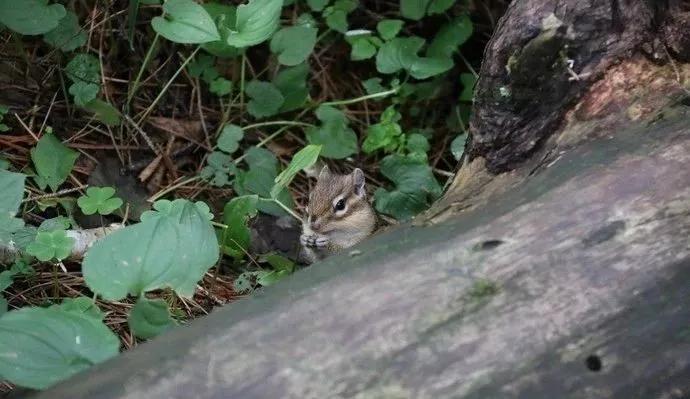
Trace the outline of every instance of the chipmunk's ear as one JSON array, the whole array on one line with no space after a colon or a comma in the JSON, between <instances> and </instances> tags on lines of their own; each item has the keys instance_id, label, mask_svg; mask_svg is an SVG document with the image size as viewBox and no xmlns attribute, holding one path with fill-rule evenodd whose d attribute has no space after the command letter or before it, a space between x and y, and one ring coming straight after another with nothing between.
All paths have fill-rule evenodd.
<instances>
[{"instance_id":1,"label":"chipmunk's ear","mask_svg":"<svg viewBox=\"0 0 690 399\"><path fill-rule=\"evenodd\" d=\"M354 193L359 197L366 197L365 183L365 179L362 169L357 168L352 172L354 187Z\"/></svg>"},{"instance_id":2,"label":"chipmunk's ear","mask_svg":"<svg viewBox=\"0 0 690 399\"><path fill-rule=\"evenodd\" d=\"M329 168L328 165L324 165L319 174L317 178L317 180L320 180L329 176L330 176L331 173Z\"/></svg>"}]
</instances>

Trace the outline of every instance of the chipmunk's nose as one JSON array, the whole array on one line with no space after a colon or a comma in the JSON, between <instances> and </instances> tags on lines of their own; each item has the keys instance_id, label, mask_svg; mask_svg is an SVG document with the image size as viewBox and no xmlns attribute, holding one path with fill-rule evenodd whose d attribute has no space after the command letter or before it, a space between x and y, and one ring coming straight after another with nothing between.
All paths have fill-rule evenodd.
<instances>
[{"instance_id":1,"label":"chipmunk's nose","mask_svg":"<svg viewBox=\"0 0 690 399\"><path fill-rule=\"evenodd\" d=\"M312 230L317 231L318 231L321 229L322 225L322 220L320 219L314 219L313 221L312 219L311 226Z\"/></svg>"}]
</instances>

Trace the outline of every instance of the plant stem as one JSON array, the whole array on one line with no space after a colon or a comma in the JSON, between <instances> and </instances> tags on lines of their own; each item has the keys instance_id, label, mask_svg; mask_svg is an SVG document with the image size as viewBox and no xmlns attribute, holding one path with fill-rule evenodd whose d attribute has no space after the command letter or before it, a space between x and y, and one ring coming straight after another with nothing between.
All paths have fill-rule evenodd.
<instances>
[{"instance_id":1,"label":"plant stem","mask_svg":"<svg viewBox=\"0 0 690 399\"><path fill-rule=\"evenodd\" d=\"M297 220L301 222L302 222L302 218L296 213L277 199L271 198L270 200L274 202L279 206L285 211L295 218Z\"/></svg>"},{"instance_id":2,"label":"plant stem","mask_svg":"<svg viewBox=\"0 0 690 399\"><path fill-rule=\"evenodd\" d=\"M193 58L200 49L202 47L197 46L190 56L186 58L182 64L161 90L159 94L149 106L141 117L136 124L141 125L146 118L157 104L162 98L172 84L186 66Z\"/></svg>"},{"instance_id":3,"label":"plant stem","mask_svg":"<svg viewBox=\"0 0 690 399\"><path fill-rule=\"evenodd\" d=\"M246 57L246 50L242 54L241 62L240 91L239 96L240 94L240 115L241 119L243 117L244 105L244 99L245 81L245 77L246 69L245 71Z\"/></svg>"},{"instance_id":4,"label":"plant stem","mask_svg":"<svg viewBox=\"0 0 690 399\"><path fill-rule=\"evenodd\" d=\"M346 105L377 98L384 97L389 95L394 94L399 90L396 88L385 91L371 94L351 99L343 100L339 100L327 102L322 103L317 105L318 106L326 105L331 106Z\"/></svg>"},{"instance_id":5,"label":"plant stem","mask_svg":"<svg viewBox=\"0 0 690 399\"><path fill-rule=\"evenodd\" d=\"M132 100L137 90L145 69L148 65L152 57L154 49L157 44L159 38L159 34L157 32L147 52L137 75L134 82L130 88L130 91L128 95L126 104L125 109L129 109Z\"/></svg>"},{"instance_id":6,"label":"plant stem","mask_svg":"<svg viewBox=\"0 0 690 399\"><path fill-rule=\"evenodd\" d=\"M292 126L315 127L315 125L307 123L301 122L282 120L277 121L269 121L256 123L248 125L242 128L244 130L261 127L268 126L283 125Z\"/></svg>"},{"instance_id":7,"label":"plant stem","mask_svg":"<svg viewBox=\"0 0 690 399\"><path fill-rule=\"evenodd\" d=\"M180 182L169 187L151 196L147 201L152 202L156 201L156 200L172 191L176 190L178 188L190 183L201 179L201 176L197 175L181 181Z\"/></svg>"}]
</instances>

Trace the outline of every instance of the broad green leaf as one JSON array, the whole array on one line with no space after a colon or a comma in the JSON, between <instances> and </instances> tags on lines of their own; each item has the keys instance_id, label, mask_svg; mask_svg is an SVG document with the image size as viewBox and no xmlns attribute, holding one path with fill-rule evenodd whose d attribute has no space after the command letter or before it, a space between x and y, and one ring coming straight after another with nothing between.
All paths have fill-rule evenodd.
<instances>
[{"instance_id":1,"label":"broad green leaf","mask_svg":"<svg viewBox=\"0 0 690 399\"><path fill-rule=\"evenodd\" d=\"M82 266L85 281L91 290L107 300L118 300L130 294L137 297L145 292L166 287L170 287L182 296L191 297L195 291L196 285L206 271L216 263L219 256L217 239L208 217L208 212L198 205L186 200L179 199L171 202L164 200L156 201L153 206L156 211L148 211L141 215L141 223L129 226L111 233L95 243L86 253Z\"/></svg>"},{"instance_id":2,"label":"broad green leaf","mask_svg":"<svg viewBox=\"0 0 690 399\"><path fill-rule=\"evenodd\" d=\"M212 18L209 14L203 7L192 0L167 0L163 5L164 16L153 17L151 24L154 30L160 35L173 42L187 44L199 44L218 41L221 37L215 24Z\"/></svg>"},{"instance_id":3,"label":"broad green leaf","mask_svg":"<svg viewBox=\"0 0 690 399\"><path fill-rule=\"evenodd\" d=\"M376 77L365 80L361 82L367 94L374 94L386 91L386 88L381 84L383 79ZM381 99L376 99L379 100Z\"/></svg>"},{"instance_id":4,"label":"broad green leaf","mask_svg":"<svg viewBox=\"0 0 690 399\"><path fill-rule=\"evenodd\" d=\"M278 162L275 156L269 151L265 149L257 147L252 147L246 153L245 161L249 166L249 171L244 171L238 170L236 179L233 187L238 195L244 195L255 194L259 196L257 204L257 208L262 212L277 216L283 216L287 213L278 205L274 201L270 200L270 192L274 184L274 180L278 173ZM276 199L289 208L293 208L294 204L293 198L287 189L283 189Z\"/></svg>"},{"instance_id":5,"label":"broad green leaf","mask_svg":"<svg viewBox=\"0 0 690 399\"><path fill-rule=\"evenodd\" d=\"M244 135L242 128L236 125L232 124L226 124L223 128L219 137L217 141L218 148L223 151L230 154L234 153L239 147L239 142L243 139Z\"/></svg>"},{"instance_id":6,"label":"broad green leaf","mask_svg":"<svg viewBox=\"0 0 690 399\"><path fill-rule=\"evenodd\" d=\"M27 307L9 312L0 317L0 374L5 379L20 386L36 389L43 389L117 355L119 348L119 341L116 335L101 321L89 315L54 307L45 308L33 307Z\"/></svg>"},{"instance_id":7,"label":"broad green leaf","mask_svg":"<svg viewBox=\"0 0 690 399\"><path fill-rule=\"evenodd\" d=\"M114 106L107 102L103 101L99 99L94 99L83 106L85 110L87 110L93 113L96 119L108 126L118 126L121 122L121 114Z\"/></svg>"},{"instance_id":8,"label":"broad green leaf","mask_svg":"<svg viewBox=\"0 0 690 399\"><path fill-rule=\"evenodd\" d=\"M309 94L309 90L307 86L307 79L309 71L309 66L306 62L301 64L281 70L274 79L273 83L278 89L284 97L284 101L279 112L286 112L301 108L304 104Z\"/></svg>"},{"instance_id":9,"label":"broad green leaf","mask_svg":"<svg viewBox=\"0 0 690 399\"><path fill-rule=\"evenodd\" d=\"M100 86L97 84L81 82L75 82L70 86L68 90L70 94L74 97L74 101L77 106L83 107L92 101L95 100L100 90Z\"/></svg>"},{"instance_id":10,"label":"broad green leaf","mask_svg":"<svg viewBox=\"0 0 690 399\"><path fill-rule=\"evenodd\" d=\"M8 303L6 298L2 296L0 296L0 317L5 314L8 310Z\"/></svg>"},{"instance_id":11,"label":"broad green leaf","mask_svg":"<svg viewBox=\"0 0 690 399\"><path fill-rule=\"evenodd\" d=\"M426 52L427 56L432 57L444 58L449 58L458 50L459 46L466 42L473 33L473 25L468 15L463 15L456 18L452 21L442 26L439 31L431 42Z\"/></svg>"},{"instance_id":12,"label":"broad green leaf","mask_svg":"<svg viewBox=\"0 0 690 399\"><path fill-rule=\"evenodd\" d=\"M278 27L280 20L280 14L282 10L283 0L249 0L248 4L243 4L237 7L235 28L228 33L227 44L240 48L256 45L268 40Z\"/></svg>"},{"instance_id":13,"label":"broad green leaf","mask_svg":"<svg viewBox=\"0 0 690 399\"><path fill-rule=\"evenodd\" d=\"M85 215L91 215L97 213L101 215L107 215L120 208L123 204L123 200L118 197L114 197L115 191L114 187L88 187L85 195L78 198L77 203Z\"/></svg>"},{"instance_id":14,"label":"broad green leaf","mask_svg":"<svg viewBox=\"0 0 690 399\"><path fill-rule=\"evenodd\" d=\"M0 213L12 216L16 215L17 210L21 203L24 192L25 175L4 170L0 170Z\"/></svg>"},{"instance_id":15,"label":"broad green leaf","mask_svg":"<svg viewBox=\"0 0 690 399\"><path fill-rule=\"evenodd\" d=\"M251 98L247 105L247 111L256 118L260 118L272 116L278 113L284 102L284 98L282 94L273 83L254 80L249 83L245 89L246 94Z\"/></svg>"},{"instance_id":16,"label":"broad green leaf","mask_svg":"<svg viewBox=\"0 0 690 399\"><path fill-rule=\"evenodd\" d=\"M271 191L271 197L276 198L282 189L288 187L291 182L299 171L303 170L315 164L323 146L310 144L306 146L295 154L292 159L287 168L280 173L275 179L275 185Z\"/></svg>"},{"instance_id":17,"label":"broad green leaf","mask_svg":"<svg viewBox=\"0 0 690 399\"><path fill-rule=\"evenodd\" d=\"M215 61L214 57L206 54L201 54L196 56L193 60L188 63L186 68L191 77L196 78L200 78L202 75L207 73L207 71L215 69L214 65Z\"/></svg>"},{"instance_id":18,"label":"broad green leaf","mask_svg":"<svg viewBox=\"0 0 690 399\"><path fill-rule=\"evenodd\" d=\"M258 197L257 195L243 195L245 196L236 197L231 200L225 205L223 215L223 222L229 227L221 231L221 239L224 252L238 259L242 259L249 248L251 237L247 224L250 219L256 216Z\"/></svg>"},{"instance_id":19,"label":"broad green leaf","mask_svg":"<svg viewBox=\"0 0 690 399\"><path fill-rule=\"evenodd\" d=\"M381 163L381 173L395 184L395 188L389 191L380 187L375 193L375 207L379 212L390 215L399 220L407 220L424 210L441 194L441 187L436 180L429 165L419 157L410 157L394 154L384 158Z\"/></svg>"},{"instance_id":20,"label":"broad green leaf","mask_svg":"<svg viewBox=\"0 0 690 399\"><path fill-rule=\"evenodd\" d=\"M128 316L128 324L133 333L138 337L144 339L152 338L177 325L172 318L167 303L161 299L148 299L140 296Z\"/></svg>"},{"instance_id":21,"label":"broad green leaf","mask_svg":"<svg viewBox=\"0 0 690 399\"><path fill-rule=\"evenodd\" d=\"M357 135L348 125L349 121L343 112L331 106L320 106L315 112L316 116L322 123L320 126L308 129L305 134L310 143L322 146L321 154L320 155L327 158L342 159L356 153L358 149L357 144Z\"/></svg>"},{"instance_id":22,"label":"broad green leaf","mask_svg":"<svg viewBox=\"0 0 690 399\"><path fill-rule=\"evenodd\" d=\"M314 11L318 12L323 10L330 2L330 0L307 0L307 3L310 8Z\"/></svg>"},{"instance_id":23,"label":"broad green leaf","mask_svg":"<svg viewBox=\"0 0 690 399\"><path fill-rule=\"evenodd\" d=\"M377 26L377 30L382 39L386 40L390 40L394 38L398 34L402 28L404 24L403 20L391 19L385 19L378 22Z\"/></svg>"},{"instance_id":24,"label":"broad green leaf","mask_svg":"<svg viewBox=\"0 0 690 399\"><path fill-rule=\"evenodd\" d=\"M389 74L397 72L401 70L407 70L415 79L423 79L440 74L452 68L453 64L452 60L448 58L427 58L419 57L417 54L424 44L424 40L418 37L411 37L407 38L395 38L384 44L377 54L376 60L377 70L382 73Z\"/></svg>"},{"instance_id":25,"label":"broad green leaf","mask_svg":"<svg viewBox=\"0 0 690 399\"><path fill-rule=\"evenodd\" d=\"M323 15L326 19L326 23L328 27L338 32L343 33L347 32L348 28L347 15L357 8L357 1L353 0L336 0L333 6L328 7L324 10Z\"/></svg>"},{"instance_id":26,"label":"broad green leaf","mask_svg":"<svg viewBox=\"0 0 690 399\"><path fill-rule=\"evenodd\" d=\"M409 153L414 154L426 154L430 149L430 145L427 138L421 134L414 133L407 136L406 148Z\"/></svg>"},{"instance_id":27,"label":"broad green leaf","mask_svg":"<svg viewBox=\"0 0 690 399\"><path fill-rule=\"evenodd\" d=\"M35 148L31 149L31 156L37 175L33 178L41 189L45 189L46 186L50 186L53 191L57 191L59 187L66 179L71 171L78 156L77 152L66 147L56 136L51 133L47 133L40 139Z\"/></svg>"},{"instance_id":28,"label":"broad green leaf","mask_svg":"<svg viewBox=\"0 0 690 399\"><path fill-rule=\"evenodd\" d=\"M427 8L429 4L430 0L400 0L400 12L403 17L414 20L419 20L425 16Z\"/></svg>"},{"instance_id":29,"label":"broad green leaf","mask_svg":"<svg viewBox=\"0 0 690 399\"><path fill-rule=\"evenodd\" d=\"M466 139L467 139L467 134L461 134L456 137L451 143L450 149L453 156L456 161L460 160L464 152Z\"/></svg>"},{"instance_id":30,"label":"broad green leaf","mask_svg":"<svg viewBox=\"0 0 690 399\"><path fill-rule=\"evenodd\" d=\"M66 12L64 6L60 4L49 4L48 0L0 0L0 24L7 26L10 29L23 35L37 35L49 32L57 27L61 19L65 18Z\"/></svg>"},{"instance_id":31,"label":"broad green leaf","mask_svg":"<svg viewBox=\"0 0 690 399\"><path fill-rule=\"evenodd\" d=\"M371 58L375 55L377 51L377 47L372 43L370 35L359 35L348 39L348 41L351 45L350 59L354 61L358 61L367 59Z\"/></svg>"},{"instance_id":32,"label":"broad green leaf","mask_svg":"<svg viewBox=\"0 0 690 399\"><path fill-rule=\"evenodd\" d=\"M390 106L382 113L380 122L372 125L367 129L367 136L362 145L362 149L367 153L371 153L379 149L383 149L387 152L392 152L397 150L403 142L402 129L397 122L401 119L400 113L395 110L394 106Z\"/></svg>"},{"instance_id":33,"label":"broad green leaf","mask_svg":"<svg viewBox=\"0 0 690 399\"><path fill-rule=\"evenodd\" d=\"M71 223L69 218L62 216L57 216L57 217L44 220L39 226L37 231L44 232L51 232L57 230L66 230L70 227Z\"/></svg>"},{"instance_id":34,"label":"broad green leaf","mask_svg":"<svg viewBox=\"0 0 690 399\"><path fill-rule=\"evenodd\" d=\"M19 233L24 226L24 222L22 219L13 217L8 213L0 213L0 245L5 246L12 246L12 244L16 244L16 239L15 235Z\"/></svg>"},{"instance_id":35,"label":"broad green leaf","mask_svg":"<svg viewBox=\"0 0 690 399\"><path fill-rule=\"evenodd\" d=\"M242 52L234 46L229 45L227 41L229 33L235 28L236 14L236 7L233 5L214 2L208 2L202 5L212 18L217 25L220 36L219 40L202 44L202 48L206 51L216 56L223 58L234 58Z\"/></svg>"},{"instance_id":36,"label":"broad green leaf","mask_svg":"<svg viewBox=\"0 0 690 399\"><path fill-rule=\"evenodd\" d=\"M66 52L71 51L86 44L87 37L86 33L79 24L77 15L71 11L67 11L66 16L61 19L57 27L44 35L42 39L52 46Z\"/></svg>"},{"instance_id":37,"label":"broad green leaf","mask_svg":"<svg viewBox=\"0 0 690 399\"><path fill-rule=\"evenodd\" d=\"M210 83L209 90L218 96L224 96L229 94L232 92L233 82L222 77L220 77L215 79Z\"/></svg>"},{"instance_id":38,"label":"broad green leaf","mask_svg":"<svg viewBox=\"0 0 690 399\"><path fill-rule=\"evenodd\" d=\"M212 185L220 187L224 186L230 183L229 177L236 173L236 169L235 164L229 155L219 151L214 151L207 159L207 166L202 169L201 173L201 177L207 180L209 180Z\"/></svg>"},{"instance_id":39,"label":"broad green leaf","mask_svg":"<svg viewBox=\"0 0 690 399\"><path fill-rule=\"evenodd\" d=\"M80 297L64 299L60 305L53 305L50 307L57 307L64 311L71 312L89 317L99 321L102 321L105 315L98 307L91 298L80 296Z\"/></svg>"},{"instance_id":40,"label":"broad green leaf","mask_svg":"<svg viewBox=\"0 0 690 399\"><path fill-rule=\"evenodd\" d=\"M34 242L28 245L27 249L27 253L37 258L38 260L46 262L55 259L59 261L67 258L70 254L75 242L74 238L67 236L65 230L57 230L53 231L39 231L36 236Z\"/></svg>"},{"instance_id":41,"label":"broad green leaf","mask_svg":"<svg viewBox=\"0 0 690 399\"><path fill-rule=\"evenodd\" d=\"M463 73L459 75L463 86L463 89L460 95L459 100L468 102L472 101L474 94L474 87L476 83L477 79L475 75L471 73Z\"/></svg>"},{"instance_id":42,"label":"broad green leaf","mask_svg":"<svg viewBox=\"0 0 690 399\"><path fill-rule=\"evenodd\" d=\"M13 276L16 274L8 270L4 271L0 272L0 291L4 291L6 289L11 286L14 281Z\"/></svg>"},{"instance_id":43,"label":"broad green leaf","mask_svg":"<svg viewBox=\"0 0 690 399\"><path fill-rule=\"evenodd\" d=\"M316 41L318 29L305 26L295 25L297 26L285 27L276 32L273 36L270 43L270 48L273 53L278 55L278 60L280 64L291 66L297 65L305 61L309 56L313 50Z\"/></svg>"},{"instance_id":44,"label":"broad green leaf","mask_svg":"<svg viewBox=\"0 0 690 399\"><path fill-rule=\"evenodd\" d=\"M428 7L427 11L427 15L441 14L451 8L455 2L455 0L431 0Z\"/></svg>"}]
</instances>

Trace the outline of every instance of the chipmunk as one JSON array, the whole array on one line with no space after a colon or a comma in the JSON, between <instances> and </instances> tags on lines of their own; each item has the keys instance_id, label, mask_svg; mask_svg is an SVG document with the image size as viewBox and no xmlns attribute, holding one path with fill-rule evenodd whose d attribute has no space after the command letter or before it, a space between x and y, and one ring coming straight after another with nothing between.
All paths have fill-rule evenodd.
<instances>
[{"instance_id":1,"label":"chipmunk","mask_svg":"<svg viewBox=\"0 0 690 399\"><path fill-rule=\"evenodd\" d=\"M328 166L324 166L318 176L316 185L310 193L307 209L307 216L303 221L300 241L304 250L307 260L311 263L359 243L371 235L376 230L378 222L377 215L368 200L365 188L365 178L362 170L358 168L348 175L331 174Z\"/></svg>"}]
</instances>

